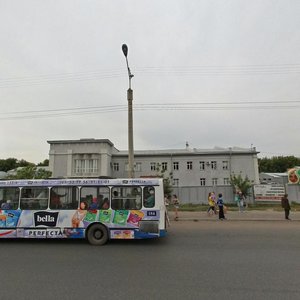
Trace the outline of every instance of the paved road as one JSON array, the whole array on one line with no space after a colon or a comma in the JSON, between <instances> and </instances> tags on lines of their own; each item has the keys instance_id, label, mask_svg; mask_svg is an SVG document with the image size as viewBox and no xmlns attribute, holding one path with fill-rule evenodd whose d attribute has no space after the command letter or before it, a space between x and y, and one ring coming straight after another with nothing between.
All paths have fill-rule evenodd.
<instances>
[{"instance_id":1,"label":"paved road","mask_svg":"<svg viewBox=\"0 0 300 300\"><path fill-rule=\"evenodd\" d=\"M1 299L152 299L299 299L300 295L299 275L300 265L299 255L300 251L300 239L299 222L287 222L269 221L265 222L245 221L204 221L200 222L188 221L178 221L171 224L168 237L160 240L128 241L113 241L103 247L93 247L83 241L50 240L46 241L24 240L0 240L1 268L0 279Z\"/></svg>"}]
</instances>

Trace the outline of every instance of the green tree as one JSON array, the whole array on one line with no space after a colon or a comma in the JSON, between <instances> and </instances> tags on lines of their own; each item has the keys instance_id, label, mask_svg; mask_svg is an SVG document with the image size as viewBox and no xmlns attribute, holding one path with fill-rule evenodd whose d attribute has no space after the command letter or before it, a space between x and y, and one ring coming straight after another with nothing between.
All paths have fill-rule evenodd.
<instances>
[{"instance_id":1,"label":"green tree","mask_svg":"<svg viewBox=\"0 0 300 300\"><path fill-rule=\"evenodd\" d=\"M0 171L2 171L6 172L10 170L14 169L18 167L17 159L15 158L10 158L6 159L0 159Z\"/></svg>"},{"instance_id":2,"label":"green tree","mask_svg":"<svg viewBox=\"0 0 300 300\"><path fill-rule=\"evenodd\" d=\"M230 180L231 185L233 186L234 192L235 194L237 191L241 191L244 196L246 197L250 195L250 189L252 186L252 184L248 177L243 178L241 174L237 175L231 175Z\"/></svg>"},{"instance_id":3,"label":"green tree","mask_svg":"<svg viewBox=\"0 0 300 300\"><path fill-rule=\"evenodd\" d=\"M281 173L285 172L290 168L292 168L300 165L300 158L298 158L294 156L276 156L271 158L263 157L265 158L258 159L259 167L259 172L268 172Z\"/></svg>"},{"instance_id":4,"label":"green tree","mask_svg":"<svg viewBox=\"0 0 300 300\"><path fill-rule=\"evenodd\" d=\"M158 162L156 165L157 178L158 177L159 177L163 179L164 187L164 194L169 196L170 195L172 194L172 190L173 190L171 183L172 173L167 174L166 170L164 168L163 170L161 166Z\"/></svg>"},{"instance_id":5,"label":"green tree","mask_svg":"<svg viewBox=\"0 0 300 300\"><path fill-rule=\"evenodd\" d=\"M49 166L49 159L45 159L44 161L37 164L37 166Z\"/></svg>"},{"instance_id":6,"label":"green tree","mask_svg":"<svg viewBox=\"0 0 300 300\"><path fill-rule=\"evenodd\" d=\"M17 164L18 167L22 167L33 166L36 164L27 161L23 159L22 159L18 161Z\"/></svg>"},{"instance_id":7,"label":"green tree","mask_svg":"<svg viewBox=\"0 0 300 300\"><path fill-rule=\"evenodd\" d=\"M41 168L37 170L35 174L35 178L38 179L47 179L51 177L52 176L52 172L50 171L48 171L44 169Z\"/></svg>"},{"instance_id":8,"label":"green tree","mask_svg":"<svg viewBox=\"0 0 300 300\"><path fill-rule=\"evenodd\" d=\"M46 170L41 168L39 169L38 170L36 166L26 166L17 171L17 174L15 175L10 176L9 179L46 179L51 177L52 173L52 172Z\"/></svg>"}]
</instances>

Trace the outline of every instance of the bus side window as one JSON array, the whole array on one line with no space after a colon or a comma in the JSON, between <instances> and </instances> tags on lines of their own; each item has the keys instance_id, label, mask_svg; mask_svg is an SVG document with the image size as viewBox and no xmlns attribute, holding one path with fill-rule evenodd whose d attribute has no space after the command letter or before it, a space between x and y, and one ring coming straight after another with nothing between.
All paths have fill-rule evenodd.
<instances>
[{"instance_id":1,"label":"bus side window","mask_svg":"<svg viewBox=\"0 0 300 300\"><path fill-rule=\"evenodd\" d=\"M63 187L59 186L61 187L52 187L50 193L50 209L77 209L78 207L78 191L77 187Z\"/></svg>"},{"instance_id":2,"label":"bus side window","mask_svg":"<svg viewBox=\"0 0 300 300\"><path fill-rule=\"evenodd\" d=\"M119 210L138 210L142 208L141 199L141 188L139 187L115 187L113 188L112 189L112 209Z\"/></svg>"},{"instance_id":3,"label":"bus side window","mask_svg":"<svg viewBox=\"0 0 300 300\"><path fill-rule=\"evenodd\" d=\"M109 207L109 199L110 195L108 187L85 186L81 188L80 193L80 197L81 201L85 201L87 203L88 207L89 210L108 209Z\"/></svg>"},{"instance_id":4,"label":"bus side window","mask_svg":"<svg viewBox=\"0 0 300 300\"><path fill-rule=\"evenodd\" d=\"M48 208L48 201L49 189L47 188L41 187L43 188L37 187L34 187L30 188L22 188L21 193L21 198L20 207L21 209L44 210Z\"/></svg>"},{"instance_id":5,"label":"bus side window","mask_svg":"<svg viewBox=\"0 0 300 300\"><path fill-rule=\"evenodd\" d=\"M10 188L5 188L0 188L0 205L1 209L14 210L18 209L19 199L19 188L14 188L16 187Z\"/></svg>"},{"instance_id":6,"label":"bus side window","mask_svg":"<svg viewBox=\"0 0 300 300\"><path fill-rule=\"evenodd\" d=\"M144 198L143 199L143 203L144 207L149 208L151 208L155 206L155 191L154 187L144 187L143 194Z\"/></svg>"},{"instance_id":7,"label":"bus side window","mask_svg":"<svg viewBox=\"0 0 300 300\"><path fill-rule=\"evenodd\" d=\"M111 203L112 209L116 210L120 210L123 209L123 198L122 200L121 195L120 188L112 188L112 199Z\"/></svg>"},{"instance_id":8,"label":"bus side window","mask_svg":"<svg viewBox=\"0 0 300 300\"><path fill-rule=\"evenodd\" d=\"M33 196L32 197L31 187L30 189L28 188L22 188L21 192L20 207L22 209L33 209L30 206L31 203L29 203L31 200Z\"/></svg>"}]
</instances>

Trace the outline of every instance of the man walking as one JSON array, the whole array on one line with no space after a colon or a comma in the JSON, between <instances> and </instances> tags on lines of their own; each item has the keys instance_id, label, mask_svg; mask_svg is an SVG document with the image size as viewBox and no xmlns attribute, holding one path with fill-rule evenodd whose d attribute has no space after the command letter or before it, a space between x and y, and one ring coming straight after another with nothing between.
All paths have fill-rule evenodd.
<instances>
[{"instance_id":1,"label":"man walking","mask_svg":"<svg viewBox=\"0 0 300 300\"><path fill-rule=\"evenodd\" d=\"M285 194L282 198L281 201L281 205L283 209L284 207L285 215L285 219L288 220L292 220L289 217L290 210L290 206L289 201L287 197L289 195Z\"/></svg>"}]
</instances>

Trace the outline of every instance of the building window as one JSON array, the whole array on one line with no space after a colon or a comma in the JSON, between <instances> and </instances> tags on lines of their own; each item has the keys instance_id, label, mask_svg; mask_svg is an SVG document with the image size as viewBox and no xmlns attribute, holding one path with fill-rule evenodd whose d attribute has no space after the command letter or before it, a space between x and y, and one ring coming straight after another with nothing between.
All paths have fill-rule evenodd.
<instances>
[{"instance_id":1,"label":"building window","mask_svg":"<svg viewBox=\"0 0 300 300\"><path fill-rule=\"evenodd\" d=\"M218 184L218 179L216 178L212 178L212 185L215 186Z\"/></svg>"},{"instance_id":2,"label":"building window","mask_svg":"<svg viewBox=\"0 0 300 300\"><path fill-rule=\"evenodd\" d=\"M217 168L217 162L215 161L211 161L211 169L216 170Z\"/></svg>"},{"instance_id":3,"label":"building window","mask_svg":"<svg viewBox=\"0 0 300 300\"><path fill-rule=\"evenodd\" d=\"M223 170L228 170L228 161L224 161L222 162L223 164Z\"/></svg>"},{"instance_id":4,"label":"building window","mask_svg":"<svg viewBox=\"0 0 300 300\"><path fill-rule=\"evenodd\" d=\"M141 167L142 163L138 162L139 163L134 163L134 169L133 167L134 171L140 172L138 171L141 171L142 168ZM129 163L125 163L125 171L129 171Z\"/></svg>"},{"instance_id":5,"label":"building window","mask_svg":"<svg viewBox=\"0 0 300 300\"><path fill-rule=\"evenodd\" d=\"M150 162L150 170L152 171L156 171L156 163L154 162Z\"/></svg>"},{"instance_id":6,"label":"building window","mask_svg":"<svg viewBox=\"0 0 300 300\"><path fill-rule=\"evenodd\" d=\"M167 162L162 162L162 171L166 171L167 169Z\"/></svg>"},{"instance_id":7,"label":"building window","mask_svg":"<svg viewBox=\"0 0 300 300\"><path fill-rule=\"evenodd\" d=\"M205 170L205 162L204 161L200 161L200 170Z\"/></svg>"},{"instance_id":8,"label":"building window","mask_svg":"<svg viewBox=\"0 0 300 300\"><path fill-rule=\"evenodd\" d=\"M113 163L113 170L115 171L119 171L119 163Z\"/></svg>"},{"instance_id":9,"label":"building window","mask_svg":"<svg viewBox=\"0 0 300 300\"><path fill-rule=\"evenodd\" d=\"M173 170L179 170L179 162L173 162Z\"/></svg>"},{"instance_id":10,"label":"building window","mask_svg":"<svg viewBox=\"0 0 300 300\"><path fill-rule=\"evenodd\" d=\"M173 179L173 186L179 186L179 179Z\"/></svg>"},{"instance_id":11,"label":"building window","mask_svg":"<svg viewBox=\"0 0 300 300\"><path fill-rule=\"evenodd\" d=\"M142 164L139 162L138 162L134 164L134 171L140 172L142 168L141 167Z\"/></svg>"},{"instance_id":12,"label":"building window","mask_svg":"<svg viewBox=\"0 0 300 300\"><path fill-rule=\"evenodd\" d=\"M83 172L84 164L84 160L75 160L75 173L81 173Z\"/></svg>"},{"instance_id":13,"label":"building window","mask_svg":"<svg viewBox=\"0 0 300 300\"><path fill-rule=\"evenodd\" d=\"M206 184L206 179L204 178L200 178L200 186L205 186Z\"/></svg>"},{"instance_id":14,"label":"building window","mask_svg":"<svg viewBox=\"0 0 300 300\"><path fill-rule=\"evenodd\" d=\"M189 161L187 163L187 168L188 170L192 170L192 163L193 162Z\"/></svg>"},{"instance_id":15,"label":"building window","mask_svg":"<svg viewBox=\"0 0 300 300\"><path fill-rule=\"evenodd\" d=\"M97 173L98 169L98 160L94 159L76 159L75 162L75 173Z\"/></svg>"},{"instance_id":16,"label":"building window","mask_svg":"<svg viewBox=\"0 0 300 300\"><path fill-rule=\"evenodd\" d=\"M224 178L224 185L229 185L230 183L229 178Z\"/></svg>"}]
</instances>

